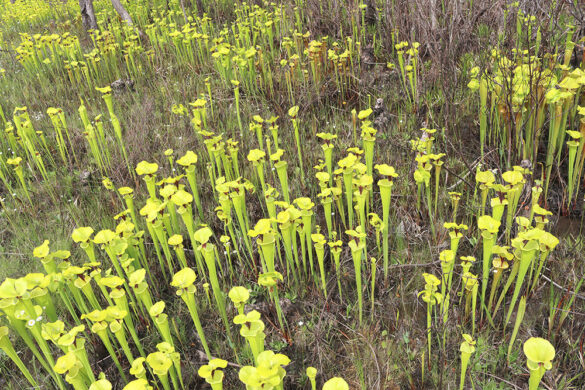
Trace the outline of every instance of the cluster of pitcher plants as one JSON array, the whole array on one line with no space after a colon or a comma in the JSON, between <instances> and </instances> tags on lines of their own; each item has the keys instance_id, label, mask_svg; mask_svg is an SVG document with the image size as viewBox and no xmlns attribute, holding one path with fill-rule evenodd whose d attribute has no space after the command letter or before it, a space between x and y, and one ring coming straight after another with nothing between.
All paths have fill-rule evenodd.
<instances>
[{"instance_id":1,"label":"cluster of pitcher plants","mask_svg":"<svg viewBox=\"0 0 585 390\"><path fill-rule=\"evenodd\" d=\"M519 31L525 31L528 44L534 50L520 49L514 50L511 55L495 49L491 51L489 71L476 67L471 70L471 80L467 86L479 94L479 116L481 152L483 157L487 145L498 149L501 159L509 168L512 161L526 160L536 165L539 152L546 155L540 174L544 189L544 196L547 200L552 177L559 172L552 169L556 166L562 169L562 179L566 182L562 201L567 209L574 208L579 201L580 188L583 178L584 162L585 128L583 98L585 79L583 63L575 46L582 45L583 39L575 40L575 26L569 25L561 55L540 52L542 35L536 27L535 18L524 14L518 9L517 23ZM577 56L578 64L571 63L572 56ZM545 150L539 150L542 144Z\"/></svg>"},{"instance_id":2,"label":"cluster of pitcher plants","mask_svg":"<svg viewBox=\"0 0 585 390\"><path fill-rule=\"evenodd\" d=\"M166 280L183 302L196 330L198 342L210 362L199 369L199 374L215 388L220 388L227 361L216 358L199 314L203 309L216 311L225 328L226 341L235 360L253 364L240 369L239 378L249 388L282 388L288 357L265 349L266 326L259 312L244 310L251 292L245 287L232 285L242 273L255 277L273 311L272 334L287 339L292 332L279 298L290 289L313 285L325 298L332 297L355 309L357 325L364 325L364 292L370 290L371 316L375 314L376 271L379 267L386 284L397 258L391 258L389 240L392 229L392 190L398 174L394 167L376 162L376 131L370 120L371 108L357 112L360 145L337 151L336 134L323 132L316 135L322 141L323 157L313 169L314 180L320 191L315 198L293 195L300 190L290 186L288 165L278 132L278 118L254 117L249 127L256 135L257 148L249 150L246 163L240 157L238 142L211 131L207 125L207 101L200 99L192 105L193 131L206 147L206 155L201 158L192 150L175 159L172 149L165 152L167 168L143 160L133 169L147 190L138 192L129 187L117 187L105 176L102 184L117 196L121 210L115 217L115 229L96 230L88 226L78 226L70 235L85 257L72 259L69 250L51 251L47 240L32 253L40 260L46 272L3 281L0 290L6 325L3 347L33 386L35 378L14 351L7 332L17 334L60 388L67 382L77 389L86 389L98 382L85 347L87 338L98 337L124 380L147 388L152 381L167 389L184 386L175 323L167 317L164 300L155 301L161 292L160 280ZM462 193L445 192L441 167L444 154L435 152L434 129L423 128L421 137L412 141L417 166L412 183L418 188L417 208L428 213L433 239L438 241L436 219L438 199L451 199L451 221L443 223L450 247L440 253L440 273L423 275L426 283L420 294L427 305L427 357L448 338L444 332L435 339L432 330L450 320L453 306L462 306L464 315L454 319L468 330L462 348L462 387L478 322L505 331L512 314L517 313L509 344L511 354L528 300L558 239L545 230L551 213L539 205L543 188L527 168L516 167L501 174L477 169L475 194L468 197L478 211L467 226L456 213ZM144 322L161 339L155 351L145 351L136 326ZM462 237L472 234L483 255L478 261L458 250ZM342 253L345 247L351 259L354 286L343 285ZM538 383L545 371L527 351L532 382ZM516 216L524 189L530 188L530 207L527 216ZM292 129L299 129L297 106L288 111ZM114 119L110 91L106 88L103 96ZM251 216L251 203L262 209L263 217ZM245 343L237 340L232 330L238 324ZM300 146L290 158L306 159ZM65 127L57 110L55 122ZM162 171L177 172L177 176L163 176ZM123 367L131 365L129 378ZM209 191L201 183L213 183ZM375 213L380 203L382 216Z\"/></svg>"},{"instance_id":3,"label":"cluster of pitcher plants","mask_svg":"<svg viewBox=\"0 0 585 390\"><path fill-rule=\"evenodd\" d=\"M448 155L440 150L440 130L424 127L411 143L411 162L396 167L381 159L380 134L372 107L345 112L349 134L324 126L312 133L303 117L304 95L320 96L324 83L335 85L337 102L344 106L360 72L362 47L366 44L365 2L344 39L313 35L304 29L304 7L295 7L291 14L280 4L255 5L235 1L234 20L220 26L205 14L190 17L157 3L150 12L143 5L129 4L135 25L112 21L112 11L96 1L99 30L88 33L93 49L88 52L75 34L20 34L20 43L14 47L16 62L31 79L38 77L42 89L59 79L98 99L80 99L77 114L54 107L45 108L49 126L39 126L27 107L15 107L10 114L0 106L0 185L8 191L0 197L1 209L33 208L40 182L56 204L59 193L52 185L61 167L86 167L100 177L116 211L108 228L78 225L70 232L71 244L55 250L48 238L31 253L45 271L5 279L0 285L0 347L34 389L42 386L41 378L59 389L110 390L118 379L125 390L185 389L187 344L202 353L197 375L215 390L222 389L226 373L234 371L247 390L285 389L290 358L267 347L268 341L292 342L295 327L283 303L286 295L302 290L346 308L351 327L365 329L376 321L376 300L395 283L394 271L405 264L396 244L401 215L395 198L406 196L427 227L432 248L420 272L418 295L425 311L422 373L447 344L460 345L459 389L465 389L481 329L499 333L507 345L508 362L517 350L525 313L560 240L550 232L547 198L554 166L566 166L565 204L568 209L578 201L585 164L585 109L582 105L585 72L569 65L575 44L568 33L563 61L539 53L540 33L535 33L535 52L516 51L511 58L494 49L489 73L473 68L469 87L479 93L479 122L482 162L488 146L500 147L503 171L481 164L470 175L476 180L470 186L464 179L448 187ZM199 149L176 153L172 148L133 164L111 81L125 77L138 80L155 71L170 57L179 68L212 74L192 102L167 107L173 118L187 118ZM409 104L419 104L420 43L399 41L392 35L396 74ZM534 336L523 341L531 390L537 390L556 353L551 342ZM262 112L252 115L242 109L242 96L272 96L279 85L286 89L289 108L279 115ZM215 84L228 91L236 120L225 132L210 124L220 120ZM53 8L39 4L37 23L49 20L59 12L74 12L65 4ZM95 346L103 347L115 374L99 372ZM349 384L340 377L324 381L323 390L349 390ZM119 162L132 180L124 185L112 179ZM18 19L23 11L17 4L12 12L0 7L0 18ZM306 366L307 383L316 390L317 369ZM546 160L538 172L538 147L546 139ZM268 308L262 313L250 304L252 295ZM532 18L518 18L518 27L532 29ZM316 139L321 149L311 152L303 146ZM196 329L188 341L178 326ZM573 297L558 320L560 326L572 306ZM30 361L24 362L20 350L27 349ZM106 110L94 116L103 99ZM81 137L85 151L81 152L76 139Z\"/></svg>"}]
</instances>

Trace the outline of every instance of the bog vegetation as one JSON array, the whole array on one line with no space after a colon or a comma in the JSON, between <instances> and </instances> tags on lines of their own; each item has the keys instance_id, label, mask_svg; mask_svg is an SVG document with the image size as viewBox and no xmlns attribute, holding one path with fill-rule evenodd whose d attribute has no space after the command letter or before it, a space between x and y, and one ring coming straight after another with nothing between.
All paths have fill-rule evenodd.
<instances>
[{"instance_id":1,"label":"bog vegetation","mask_svg":"<svg viewBox=\"0 0 585 390\"><path fill-rule=\"evenodd\" d=\"M585 9L576 2L485 2L288 0L283 2L182 0L93 1L0 0L0 387L7 389L141 390L146 389L419 389L584 389L585 295L580 291L585 267L583 233L585 169Z\"/></svg>"}]
</instances>

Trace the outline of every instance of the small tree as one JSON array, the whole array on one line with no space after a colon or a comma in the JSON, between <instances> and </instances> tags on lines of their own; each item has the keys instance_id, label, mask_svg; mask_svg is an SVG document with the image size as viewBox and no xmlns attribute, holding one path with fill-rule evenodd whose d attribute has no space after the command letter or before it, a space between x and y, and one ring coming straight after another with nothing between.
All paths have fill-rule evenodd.
<instances>
[{"instance_id":1,"label":"small tree","mask_svg":"<svg viewBox=\"0 0 585 390\"><path fill-rule=\"evenodd\" d=\"M120 0L111 0L111 2L114 8L118 13L123 20L129 25L133 25L133 23L132 19L130 15L123 5L122 5Z\"/></svg>"},{"instance_id":2,"label":"small tree","mask_svg":"<svg viewBox=\"0 0 585 390\"><path fill-rule=\"evenodd\" d=\"M80 8L83 26L86 31L92 29L98 29L97 21L95 15L93 4L93 0L78 0Z\"/></svg>"},{"instance_id":3,"label":"small tree","mask_svg":"<svg viewBox=\"0 0 585 390\"><path fill-rule=\"evenodd\" d=\"M80 8L83 26L86 31L92 29L98 29L97 21L93 5L93 0L78 0ZM131 17L129 13L126 9L122 4L120 0L111 0L112 5L119 15L128 25L132 26L133 22Z\"/></svg>"}]
</instances>

